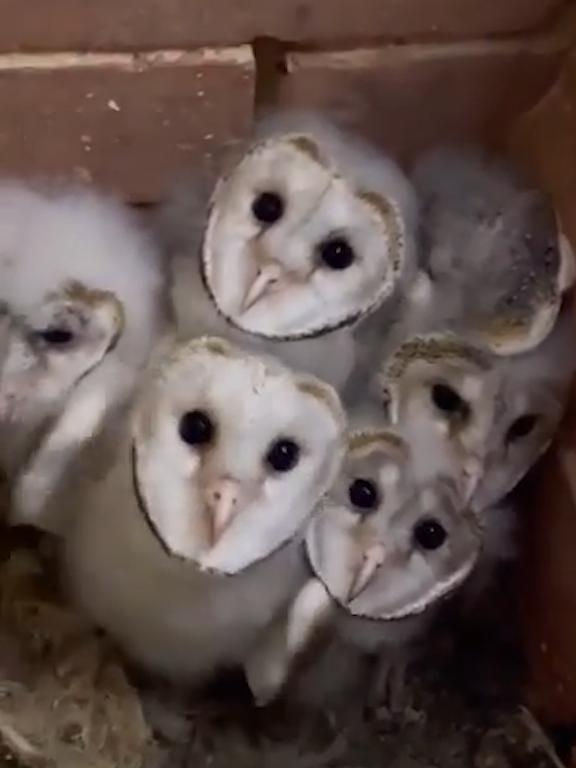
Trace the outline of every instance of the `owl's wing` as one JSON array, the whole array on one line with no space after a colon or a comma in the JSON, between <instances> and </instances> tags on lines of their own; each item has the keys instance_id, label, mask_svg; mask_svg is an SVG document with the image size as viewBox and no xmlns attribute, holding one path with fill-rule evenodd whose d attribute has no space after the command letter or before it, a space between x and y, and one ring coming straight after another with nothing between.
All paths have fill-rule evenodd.
<instances>
[{"instance_id":1,"label":"owl's wing","mask_svg":"<svg viewBox=\"0 0 576 768\"><path fill-rule=\"evenodd\" d=\"M247 681L258 706L265 706L277 697L288 677L296 659L308 645L318 629L329 621L334 609L334 603L319 579L312 578L302 588L284 615L267 630L246 661L244 667Z\"/></svg>"},{"instance_id":2,"label":"owl's wing","mask_svg":"<svg viewBox=\"0 0 576 768\"><path fill-rule=\"evenodd\" d=\"M111 400L110 393L114 392L113 400L118 406L126 400L132 390L135 372L123 366L114 358L109 358L94 373L78 386L65 405L16 481L11 500L10 519L12 524L28 524L56 534L64 534L69 520L58 514L52 501L55 493L68 472L73 461L89 442L97 440L110 413Z\"/></svg>"}]
</instances>

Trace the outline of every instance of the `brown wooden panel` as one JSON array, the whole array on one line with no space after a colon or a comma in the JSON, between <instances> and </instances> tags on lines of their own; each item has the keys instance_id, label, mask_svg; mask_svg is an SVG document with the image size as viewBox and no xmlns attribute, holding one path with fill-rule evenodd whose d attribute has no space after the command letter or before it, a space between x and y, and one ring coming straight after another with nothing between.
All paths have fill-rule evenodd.
<instances>
[{"instance_id":1,"label":"brown wooden panel","mask_svg":"<svg viewBox=\"0 0 576 768\"><path fill-rule=\"evenodd\" d=\"M562 43L550 37L520 42L484 42L472 44L434 45L415 45L336 53L293 53L287 59L288 73L280 84L276 102L286 107L322 108L399 155L405 156L436 142L477 139L486 142L501 140L516 117L538 100L553 81L560 66Z\"/></svg>"},{"instance_id":2,"label":"brown wooden panel","mask_svg":"<svg viewBox=\"0 0 576 768\"><path fill-rule=\"evenodd\" d=\"M361 40L388 39L411 36L464 38L517 32L533 28L564 4L562 0L411 0L257 0L111 0L0 0L0 50L70 50L187 47L246 43L258 36L272 36L285 41L330 44Z\"/></svg>"},{"instance_id":3,"label":"brown wooden panel","mask_svg":"<svg viewBox=\"0 0 576 768\"><path fill-rule=\"evenodd\" d=\"M553 195L562 217L567 232L576 246L576 51L569 56L558 80L537 106L520 120L512 136L512 148L516 155L535 172L543 186Z\"/></svg>"},{"instance_id":4,"label":"brown wooden panel","mask_svg":"<svg viewBox=\"0 0 576 768\"><path fill-rule=\"evenodd\" d=\"M563 43L550 37L522 42L490 42L450 45L416 45L337 53L293 53L287 58L288 73L280 84L277 102L286 107L321 108L332 113L344 123L352 125L374 140L400 156L406 156L436 142L478 139L484 142L500 141L519 114L537 101L554 80L561 61Z\"/></svg>"},{"instance_id":5,"label":"brown wooden panel","mask_svg":"<svg viewBox=\"0 0 576 768\"><path fill-rule=\"evenodd\" d=\"M188 168L211 167L218 154L245 136L252 124L254 73L250 48L206 50L186 54L162 53L145 56L114 54L11 56L0 57L0 101L2 108L0 127L0 167L3 173L30 175L59 173L79 176L118 190L133 200L144 201L157 199L171 179Z\"/></svg>"},{"instance_id":6,"label":"brown wooden panel","mask_svg":"<svg viewBox=\"0 0 576 768\"><path fill-rule=\"evenodd\" d=\"M533 706L543 719L555 724L576 725L576 387L570 409L565 420L557 445L544 462L527 499L526 552L523 560L522 593L524 636L530 671L529 695ZM533 170L541 183L554 197L566 232L576 245L576 52L568 58L559 79L538 105L520 120L512 136L512 148L517 157ZM576 326L574 352L576 355Z\"/></svg>"},{"instance_id":7,"label":"brown wooden panel","mask_svg":"<svg viewBox=\"0 0 576 768\"><path fill-rule=\"evenodd\" d=\"M530 674L528 692L529 704L543 720L556 725L576 725L576 719L576 410L576 389L571 410L567 418L558 444L545 460L526 497L525 542L520 583L524 636Z\"/></svg>"}]
</instances>

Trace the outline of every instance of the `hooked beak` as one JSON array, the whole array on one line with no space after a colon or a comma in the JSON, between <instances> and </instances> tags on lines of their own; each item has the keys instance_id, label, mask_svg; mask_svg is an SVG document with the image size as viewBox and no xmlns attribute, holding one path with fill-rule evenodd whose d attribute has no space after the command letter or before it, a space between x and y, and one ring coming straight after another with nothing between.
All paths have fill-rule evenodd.
<instances>
[{"instance_id":1,"label":"hooked beak","mask_svg":"<svg viewBox=\"0 0 576 768\"><path fill-rule=\"evenodd\" d=\"M237 507L239 496L240 486L237 481L229 479L217 480L209 486L207 490L207 504L211 535L211 543L213 547L216 544L232 521L237 511Z\"/></svg>"},{"instance_id":2,"label":"hooked beak","mask_svg":"<svg viewBox=\"0 0 576 768\"><path fill-rule=\"evenodd\" d=\"M352 582L348 597L349 602L356 598L366 588L385 559L386 551L382 544L378 543L370 546L364 551L360 565Z\"/></svg>"},{"instance_id":3,"label":"hooked beak","mask_svg":"<svg viewBox=\"0 0 576 768\"><path fill-rule=\"evenodd\" d=\"M284 275L284 273L280 265L274 262L269 262L259 267L256 277L248 289L244 298L242 305L242 311L246 312L250 309L268 292L273 289L280 281Z\"/></svg>"}]
</instances>

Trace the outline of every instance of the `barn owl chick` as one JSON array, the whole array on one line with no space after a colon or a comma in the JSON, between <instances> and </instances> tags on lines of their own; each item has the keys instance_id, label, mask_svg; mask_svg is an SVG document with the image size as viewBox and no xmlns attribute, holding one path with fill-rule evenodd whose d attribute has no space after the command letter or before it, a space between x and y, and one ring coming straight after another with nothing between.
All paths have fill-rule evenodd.
<instances>
[{"instance_id":1,"label":"barn owl chick","mask_svg":"<svg viewBox=\"0 0 576 768\"><path fill-rule=\"evenodd\" d=\"M470 503L482 522L484 533L482 556L462 595L464 607L474 611L477 597L489 586L496 570L502 562L512 560L517 554L516 538L522 510L516 509L510 500L511 493L550 445L562 418L571 388L575 366L573 352L574 321L572 308L568 305L562 309L555 327L541 344L529 352L498 360L494 370L497 386L494 421L487 437L481 477Z\"/></svg>"},{"instance_id":2,"label":"barn owl chick","mask_svg":"<svg viewBox=\"0 0 576 768\"><path fill-rule=\"evenodd\" d=\"M561 419L575 367L571 353L573 326L572 312L568 306L560 314L554 328L542 343L532 350L509 357L496 356L458 336L449 333L414 336L399 346L385 362L377 379L383 404L392 423L411 430L415 444L426 438L431 426L436 425L438 433L443 434L462 463L464 475L469 476L473 507L479 512L503 499L513 489L548 446Z\"/></svg>"},{"instance_id":3,"label":"barn owl chick","mask_svg":"<svg viewBox=\"0 0 576 768\"><path fill-rule=\"evenodd\" d=\"M346 467L326 503L310 523L306 538L307 550L312 568L335 600L354 616L387 620L419 613L460 584L471 569L479 552L479 538L476 521L465 508L456 483L451 477L440 477L423 485L413 485L418 472L414 466L403 467L402 463L411 461L409 449L390 433L361 434L352 439ZM398 454L404 451L403 462Z\"/></svg>"},{"instance_id":4,"label":"barn owl chick","mask_svg":"<svg viewBox=\"0 0 576 768\"><path fill-rule=\"evenodd\" d=\"M340 388L352 370L355 355L351 327L383 305L395 299L401 287L411 279L414 269L415 199L407 179L392 161L316 118L284 114L261 125L256 139L238 164L221 177L211 197L203 239L198 234L198 202L193 196L186 214L186 199L181 200L180 213L168 217L173 227L191 231L189 240L169 235L175 249L185 250L174 261L174 300L178 321L189 332L219 332L278 355L295 367L311 371Z\"/></svg>"},{"instance_id":5,"label":"barn owl chick","mask_svg":"<svg viewBox=\"0 0 576 768\"><path fill-rule=\"evenodd\" d=\"M573 282L575 273L574 257L566 239L558 230L558 223L552 206L542 193L526 185L505 166L472 150L448 148L426 154L417 165L413 178L422 206L420 237L421 261L430 278L428 323L451 323L500 355L521 353L537 346L553 328L563 295Z\"/></svg>"},{"instance_id":6,"label":"barn owl chick","mask_svg":"<svg viewBox=\"0 0 576 768\"><path fill-rule=\"evenodd\" d=\"M42 508L75 451L97 432L106 414L126 400L158 334L162 322L164 281L158 252L131 213L120 204L82 186L34 185L5 181L0 186L0 463L12 480L14 521L43 525Z\"/></svg>"},{"instance_id":7,"label":"barn owl chick","mask_svg":"<svg viewBox=\"0 0 576 768\"><path fill-rule=\"evenodd\" d=\"M339 642L355 648L362 653L373 653L406 643L425 627L433 606L460 586L472 571L480 553L481 537L477 518L467 509L454 476L431 473L422 467L423 453L417 455L399 435L387 430L374 429L352 434L346 460L335 484L318 508L307 529L305 545L312 576L301 588L284 620L256 650L247 667L248 681L260 702L268 701L279 692L295 661L324 624L330 624ZM307 689L322 690L324 684L318 680Z\"/></svg>"},{"instance_id":8,"label":"barn owl chick","mask_svg":"<svg viewBox=\"0 0 576 768\"><path fill-rule=\"evenodd\" d=\"M415 337L402 344L384 364L380 378L381 394L391 420L409 434L410 444L426 451L431 460L448 451L454 461L461 463L461 473L471 507L481 520L486 531L483 561L499 560L498 548L511 541L510 526L502 523L510 516L505 506L501 513L495 510L515 487L549 445L562 416L574 370L574 361L571 351L573 320L571 308L567 306L562 310L553 330L539 346L530 351L505 358L494 355L451 334L436 334ZM439 452L434 443L443 435L447 447Z\"/></svg>"},{"instance_id":9,"label":"barn owl chick","mask_svg":"<svg viewBox=\"0 0 576 768\"><path fill-rule=\"evenodd\" d=\"M308 374L295 374L276 361L248 354L215 337L175 343L163 355L144 386L116 466L81 499L79 522L66 543L69 583L78 600L98 624L109 630L138 662L171 676L198 681L219 667L240 663L252 642L289 596L302 570L297 541L299 531L338 471L344 446L344 413L333 389Z\"/></svg>"},{"instance_id":10,"label":"barn owl chick","mask_svg":"<svg viewBox=\"0 0 576 768\"><path fill-rule=\"evenodd\" d=\"M508 358L499 359L493 373L497 387L496 404L493 424L487 437L481 480L471 502L477 510L481 511L498 503L509 494L549 446L559 425L565 409L576 364L572 350L573 346L574 322L572 308L567 305L562 311L553 330L539 346L529 352Z\"/></svg>"}]
</instances>

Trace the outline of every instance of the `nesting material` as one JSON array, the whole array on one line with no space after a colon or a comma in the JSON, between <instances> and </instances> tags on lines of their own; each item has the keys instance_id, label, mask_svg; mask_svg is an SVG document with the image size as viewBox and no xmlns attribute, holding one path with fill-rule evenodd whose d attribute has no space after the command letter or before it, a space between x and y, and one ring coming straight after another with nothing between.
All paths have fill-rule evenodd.
<instances>
[{"instance_id":1,"label":"nesting material","mask_svg":"<svg viewBox=\"0 0 576 768\"><path fill-rule=\"evenodd\" d=\"M446 667L435 655L436 667L430 671L430 656L412 680L412 705L405 709L400 719L393 719L383 707L366 718L361 707L353 704L343 712L326 711L316 719L280 710L255 711L239 701L228 710L221 700L217 708L204 700L181 715L182 727L179 734L164 732L161 745L150 756L145 768L380 768L431 768L561 768L561 763L548 739L526 709L518 707L505 672L491 663L492 674L470 679L467 685L452 678L452 684L446 682ZM152 719L162 729L157 713ZM496 687L489 696L487 690L493 683ZM482 691L476 690L479 679Z\"/></svg>"},{"instance_id":2,"label":"nesting material","mask_svg":"<svg viewBox=\"0 0 576 768\"><path fill-rule=\"evenodd\" d=\"M142 765L150 736L137 695L110 649L83 620L58 601L39 555L30 550L16 548L0 566L0 737L2 744L1 758L22 766L54 766L58 768L137 768Z\"/></svg>"}]
</instances>

